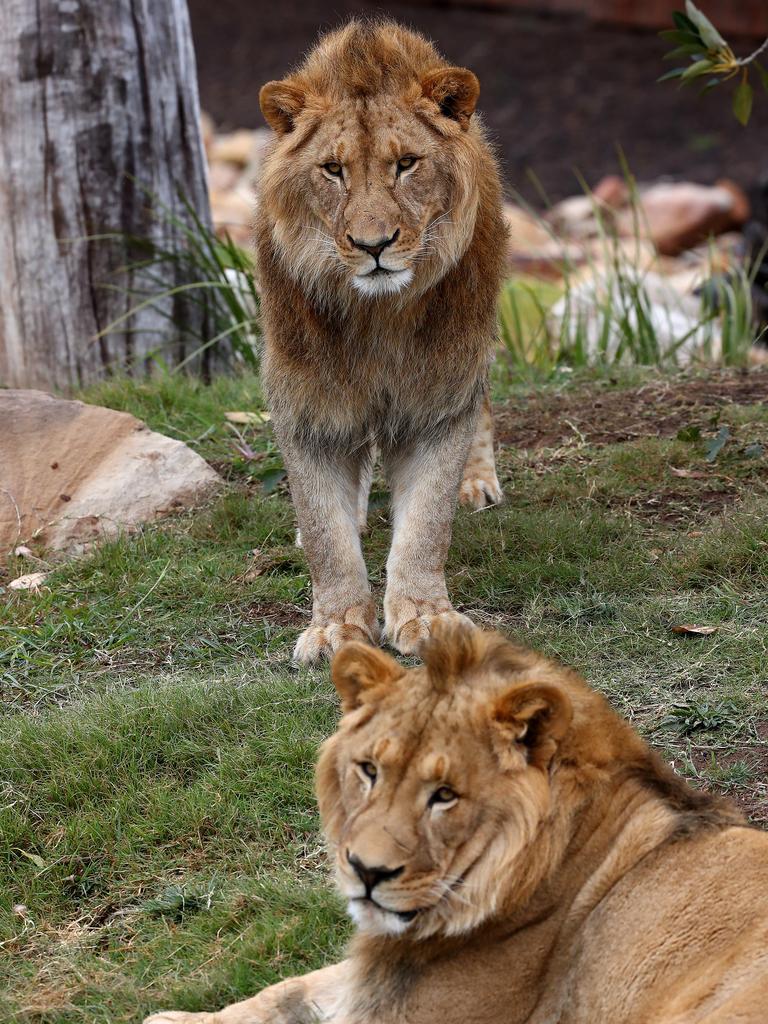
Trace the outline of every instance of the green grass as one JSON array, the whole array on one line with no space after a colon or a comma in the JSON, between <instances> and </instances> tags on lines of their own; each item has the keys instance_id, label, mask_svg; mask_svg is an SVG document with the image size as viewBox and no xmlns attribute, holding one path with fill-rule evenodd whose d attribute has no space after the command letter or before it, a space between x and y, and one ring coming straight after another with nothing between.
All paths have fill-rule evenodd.
<instances>
[{"instance_id":1,"label":"green grass","mask_svg":"<svg viewBox=\"0 0 768 1024\"><path fill-rule=\"evenodd\" d=\"M134 412L154 427L187 441L217 466L229 485L210 505L120 538L80 561L55 569L39 594L6 592L0 612L0 835L0 1020L28 1024L129 1024L154 1007L214 1009L289 973L310 969L336 957L350 932L327 876L312 794L312 768L317 745L334 727L338 707L325 669L298 672L289 663L290 648L309 606L309 581L302 553L293 546L293 518L269 424L228 426L224 413L263 407L256 378L246 374L204 387L177 375L142 384L118 380L91 390L87 398ZM686 441L648 437L598 448L580 438L540 451L505 448L499 463L508 503L500 509L458 514L449 566L450 592L478 620L575 665L692 780L738 797L757 822L767 825L768 701L764 680L768 641L768 469L765 456L746 456L748 446L768 442L768 411L764 405L726 406L712 430L727 424L731 437L713 464L706 463L706 435ZM386 507L375 507L365 544L373 585L380 596L389 534ZM709 637L684 637L669 630L681 622L717 626ZM704 512L703 496L721 487L729 496L714 515ZM575 386L562 376L538 388L539 397ZM600 388L638 383L639 370ZM670 467L705 473L707 478L674 476ZM517 384L514 401L525 401L525 386Z\"/></svg>"}]
</instances>

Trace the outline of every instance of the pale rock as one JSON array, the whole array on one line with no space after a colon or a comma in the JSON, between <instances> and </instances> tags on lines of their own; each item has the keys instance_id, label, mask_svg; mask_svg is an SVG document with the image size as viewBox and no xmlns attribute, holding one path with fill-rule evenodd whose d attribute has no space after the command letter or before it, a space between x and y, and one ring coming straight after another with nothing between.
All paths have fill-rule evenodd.
<instances>
[{"instance_id":1,"label":"pale rock","mask_svg":"<svg viewBox=\"0 0 768 1024\"><path fill-rule=\"evenodd\" d=\"M623 336L618 325L624 319L630 330L637 333L639 328L635 287L641 299L644 314L651 323L660 355L680 366L687 366L694 362L717 360L721 350L721 339L714 321L702 323L701 302L696 296L680 294L665 278L654 272L636 273L632 295L622 290L617 283L615 274L604 270L590 275L574 285L567 295L557 301L549 312L548 327L553 341L564 338L573 345L580 336L590 362L597 362L601 357L601 343L606 338L605 360L615 362ZM605 307L610 309L606 334ZM628 351L625 358L627 362L636 362Z\"/></svg>"},{"instance_id":2,"label":"pale rock","mask_svg":"<svg viewBox=\"0 0 768 1024\"><path fill-rule=\"evenodd\" d=\"M552 231L542 219L533 215L523 208L514 204L506 203L503 211L509 234L508 255L508 265L513 271L551 278L560 278L566 266L582 261L583 253L576 247L562 242L555 237Z\"/></svg>"},{"instance_id":3,"label":"pale rock","mask_svg":"<svg viewBox=\"0 0 768 1024\"><path fill-rule=\"evenodd\" d=\"M213 160L208 167L208 176L209 192L214 193L228 191L236 187L242 175L242 168L235 163L219 160Z\"/></svg>"},{"instance_id":4,"label":"pale rock","mask_svg":"<svg viewBox=\"0 0 768 1024\"><path fill-rule=\"evenodd\" d=\"M627 183L617 176L608 176L600 181L592 194L570 197L556 204L545 217L555 233L567 240L589 241L613 231L620 237L646 237L653 243L660 254L675 256L713 236L732 230L742 225L749 216L749 202L743 191L734 183L725 179L712 186L689 183L659 183L639 188L635 203Z\"/></svg>"},{"instance_id":5,"label":"pale rock","mask_svg":"<svg viewBox=\"0 0 768 1024\"><path fill-rule=\"evenodd\" d=\"M152 431L130 414L58 398L35 390L0 390L0 556L33 541L51 551L67 555L81 553L96 541L129 530L170 510L192 505L213 492L222 482L213 469L184 443Z\"/></svg>"},{"instance_id":6,"label":"pale rock","mask_svg":"<svg viewBox=\"0 0 768 1024\"><path fill-rule=\"evenodd\" d=\"M200 118L200 126L201 138L206 156L210 159L210 151L215 135L215 126L212 117L204 111L201 111Z\"/></svg>"},{"instance_id":7,"label":"pale rock","mask_svg":"<svg viewBox=\"0 0 768 1024\"><path fill-rule=\"evenodd\" d=\"M254 278L247 276L244 272L234 268L226 268L224 273L227 281L235 294L240 304L249 316L255 319L258 317L259 310L255 295L251 289L250 285L255 283ZM258 336L258 331L253 332Z\"/></svg>"},{"instance_id":8,"label":"pale rock","mask_svg":"<svg viewBox=\"0 0 768 1024\"><path fill-rule=\"evenodd\" d=\"M600 235L601 227L596 213L599 209L606 224L612 222L613 210L599 203L593 195L576 195L556 203L546 215L546 219L555 233L568 239L583 240L596 238Z\"/></svg>"},{"instance_id":9,"label":"pale rock","mask_svg":"<svg viewBox=\"0 0 768 1024\"><path fill-rule=\"evenodd\" d=\"M255 203L252 195L245 188L224 192L210 193L211 214L216 233L220 236L228 235L235 242L240 245L247 246L252 240Z\"/></svg>"},{"instance_id":10,"label":"pale rock","mask_svg":"<svg viewBox=\"0 0 768 1024\"><path fill-rule=\"evenodd\" d=\"M619 209L628 203L631 195L630 190L625 179L617 175L607 175L599 181L593 192L594 198L601 204L615 210Z\"/></svg>"},{"instance_id":11,"label":"pale rock","mask_svg":"<svg viewBox=\"0 0 768 1024\"><path fill-rule=\"evenodd\" d=\"M210 145L210 161L223 161L235 164L243 168L250 164L258 150L259 144L259 136L255 130L241 129L231 133L216 135Z\"/></svg>"}]
</instances>

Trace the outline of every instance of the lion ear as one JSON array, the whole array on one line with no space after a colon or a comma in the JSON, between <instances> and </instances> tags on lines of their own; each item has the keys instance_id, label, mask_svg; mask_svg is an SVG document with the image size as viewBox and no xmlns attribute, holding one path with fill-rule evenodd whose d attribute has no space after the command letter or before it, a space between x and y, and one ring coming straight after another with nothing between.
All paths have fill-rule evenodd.
<instances>
[{"instance_id":1,"label":"lion ear","mask_svg":"<svg viewBox=\"0 0 768 1024\"><path fill-rule=\"evenodd\" d=\"M570 726L573 716L573 708L570 698L559 685L545 682L521 682L510 688L495 701L492 710L492 718L502 732L505 740L525 749L528 763L540 768L547 767Z\"/></svg>"},{"instance_id":2,"label":"lion ear","mask_svg":"<svg viewBox=\"0 0 768 1024\"><path fill-rule=\"evenodd\" d=\"M353 641L343 645L333 659L331 670L332 680L341 698L344 713L354 710L362 704L366 692L378 687L389 686L404 675L405 671L394 658L379 649L363 643Z\"/></svg>"},{"instance_id":3,"label":"lion ear","mask_svg":"<svg viewBox=\"0 0 768 1024\"><path fill-rule=\"evenodd\" d=\"M457 121L463 130L467 130L479 96L480 88L478 80L474 73L464 68L453 67L442 69L428 74L421 83L424 96L435 102L445 116Z\"/></svg>"},{"instance_id":4,"label":"lion ear","mask_svg":"<svg viewBox=\"0 0 768 1024\"><path fill-rule=\"evenodd\" d=\"M294 84L287 80L269 82L262 87L259 94L259 102L264 118L272 129L280 134L285 134L293 130L295 119L305 106L306 98L304 91Z\"/></svg>"}]
</instances>

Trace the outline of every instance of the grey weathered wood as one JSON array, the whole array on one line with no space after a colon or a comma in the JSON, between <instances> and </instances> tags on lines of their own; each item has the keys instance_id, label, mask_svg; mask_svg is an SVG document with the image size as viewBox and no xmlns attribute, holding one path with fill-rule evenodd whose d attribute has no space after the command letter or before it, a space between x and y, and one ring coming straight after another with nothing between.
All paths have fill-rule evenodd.
<instances>
[{"instance_id":1,"label":"grey weathered wood","mask_svg":"<svg viewBox=\"0 0 768 1024\"><path fill-rule=\"evenodd\" d=\"M111 232L151 239L175 250L184 248L183 232L151 214L145 188L175 216L188 219L175 190L179 185L205 222L209 218L205 164L200 135L196 73L186 0L0 0L0 385L68 389L125 362L141 367L149 353L169 339L169 320L153 308L138 314L117 333L94 341L94 336L137 302L125 290L147 286L137 274L118 270L142 255L124 239L92 241L88 237ZM163 309L177 323L200 331L205 312L185 294L166 300ZM176 359L196 343L178 333L171 349L165 348L165 358ZM163 270L169 287L182 282L183 270L171 263Z\"/></svg>"}]
</instances>

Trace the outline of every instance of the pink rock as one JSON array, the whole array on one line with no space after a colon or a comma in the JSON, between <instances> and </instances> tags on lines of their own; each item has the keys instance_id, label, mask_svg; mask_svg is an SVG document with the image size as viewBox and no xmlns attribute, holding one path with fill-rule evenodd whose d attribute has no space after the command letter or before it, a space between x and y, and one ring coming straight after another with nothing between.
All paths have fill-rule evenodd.
<instances>
[{"instance_id":1,"label":"pink rock","mask_svg":"<svg viewBox=\"0 0 768 1024\"><path fill-rule=\"evenodd\" d=\"M0 559L14 549L33 541L50 551L71 555L86 551L94 542L153 519L169 509L186 507L211 494L221 484L218 475L201 457L182 442L149 430L143 423L127 413L58 398L37 390L0 390ZM16 587L39 585L38 573L28 574L29 583L15 582Z\"/></svg>"},{"instance_id":2,"label":"pink rock","mask_svg":"<svg viewBox=\"0 0 768 1024\"><path fill-rule=\"evenodd\" d=\"M662 183L650 187L641 194L642 220L649 236L662 255L675 255L713 236L743 224L743 204L737 200L732 188L720 186L711 187L688 183ZM620 214L619 231L627 235L633 231L632 210L625 210Z\"/></svg>"},{"instance_id":3,"label":"pink rock","mask_svg":"<svg viewBox=\"0 0 768 1024\"><path fill-rule=\"evenodd\" d=\"M630 191L624 179L617 175L608 175L601 179L593 191L594 198L600 203L612 209L617 210L626 205L630 197Z\"/></svg>"}]
</instances>

